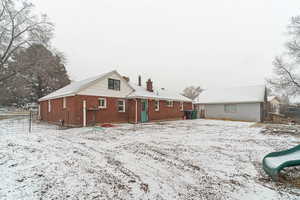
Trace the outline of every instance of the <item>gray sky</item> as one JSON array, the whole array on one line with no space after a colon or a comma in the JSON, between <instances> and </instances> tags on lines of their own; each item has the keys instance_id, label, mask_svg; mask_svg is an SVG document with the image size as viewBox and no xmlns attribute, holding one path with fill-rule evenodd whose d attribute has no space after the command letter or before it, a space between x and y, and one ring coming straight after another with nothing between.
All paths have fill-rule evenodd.
<instances>
[{"instance_id":1,"label":"gray sky","mask_svg":"<svg viewBox=\"0 0 300 200\"><path fill-rule=\"evenodd\" d=\"M185 86L194 85L200 85L205 88L214 87L224 87L264 83L264 79L272 73L272 59L283 51L283 44L287 39L286 30L290 17L300 14L300 0L294 0L165 0L74 0L70 1L54 0L32 0L38 12L47 13L56 26L55 37L52 44L67 55L68 63L67 68L72 79L78 80L116 69L122 74L130 76L131 80L137 81L138 73L142 75L144 83L150 76L153 80L155 86L181 91Z\"/></svg>"}]
</instances>

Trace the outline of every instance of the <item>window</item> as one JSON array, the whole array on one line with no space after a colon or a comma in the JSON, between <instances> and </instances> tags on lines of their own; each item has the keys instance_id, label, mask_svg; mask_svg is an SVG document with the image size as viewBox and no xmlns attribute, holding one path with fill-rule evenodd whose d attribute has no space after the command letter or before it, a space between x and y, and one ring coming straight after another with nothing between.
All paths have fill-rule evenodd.
<instances>
[{"instance_id":1,"label":"window","mask_svg":"<svg viewBox=\"0 0 300 200\"><path fill-rule=\"evenodd\" d=\"M67 103L67 100L65 96L63 99L63 109L66 109L67 104L66 106Z\"/></svg>"},{"instance_id":2,"label":"window","mask_svg":"<svg viewBox=\"0 0 300 200\"><path fill-rule=\"evenodd\" d=\"M169 107L173 107L173 101L168 100L167 103L168 108Z\"/></svg>"},{"instance_id":3,"label":"window","mask_svg":"<svg viewBox=\"0 0 300 200\"><path fill-rule=\"evenodd\" d=\"M107 107L106 98L100 98L98 99L99 103L99 106L98 107L103 109Z\"/></svg>"},{"instance_id":4,"label":"window","mask_svg":"<svg viewBox=\"0 0 300 200\"><path fill-rule=\"evenodd\" d=\"M155 111L159 111L159 105L160 107L159 103L159 100L155 100Z\"/></svg>"},{"instance_id":5,"label":"window","mask_svg":"<svg viewBox=\"0 0 300 200\"><path fill-rule=\"evenodd\" d=\"M51 100L48 100L48 112L51 112Z\"/></svg>"},{"instance_id":6,"label":"window","mask_svg":"<svg viewBox=\"0 0 300 200\"><path fill-rule=\"evenodd\" d=\"M235 104L226 104L225 103L224 108L225 113L236 113L237 111L237 105Z\"/></svg>"},{"instance_id":7,"label":"window","mask_svg":"<svg viewBox=\"0 0 300 200\"><path fill-rule=\"evenodd\" d=\"M108 89L115 90L120 90L120 80L112 79L108 79Z\"/></svg>"},{"instance_id":8,"label":"window","mask_svg":"<svg viewBox=\"0 0 300 200\"><path fill-rule=\"evenodd\" d=\"M118 110L118 112L125 112L125 100L118 100L117 104Z\"/></svg>"},{"instance_id":9,"label":"window","mask_svg":"<svg viewBox=\"0 0 300 200\"><path fill-rule=\"evenodd\" d=\"M182 102L180 102L180 111L183 111L184 109L184 103Z\"/></svg>"}]
</instances>

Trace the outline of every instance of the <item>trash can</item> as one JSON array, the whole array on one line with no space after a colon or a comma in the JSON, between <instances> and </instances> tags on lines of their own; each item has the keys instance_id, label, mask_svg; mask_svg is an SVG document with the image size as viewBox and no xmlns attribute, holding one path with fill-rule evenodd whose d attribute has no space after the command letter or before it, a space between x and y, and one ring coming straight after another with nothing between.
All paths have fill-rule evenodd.
<instances>
[{"instance_id":1,"label":"trash can","mask_svg":"<svg viewBox=\"0 0 300 200\"><path fill-rule=\"evenodd\" d=\"M191 119L197 119L197 111L195 110L192 111Z\"/></svg>"},{"instance_id":2,"label":"trash can","mask_svg":"<svg viewBox=\"0 0 300 200\"><path fill-rule=\"evenodd\" d=\"M186 117L186 119L192 119L192 111L188 110L184 111L184 113Z\"/></svg>"}]
</instances>

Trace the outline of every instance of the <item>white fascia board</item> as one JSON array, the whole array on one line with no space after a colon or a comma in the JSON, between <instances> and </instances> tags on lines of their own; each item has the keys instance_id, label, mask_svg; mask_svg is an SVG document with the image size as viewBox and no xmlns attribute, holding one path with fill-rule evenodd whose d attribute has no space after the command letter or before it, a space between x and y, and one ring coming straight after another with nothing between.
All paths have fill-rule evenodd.
<instances>
[{"instance_id":1,"label":"white fascia board","mask_svg":"<svg viewBox=\"0 0 300 200\"><path fill-rule=\"evenodd\" d=\"M56 99L61 98L73 96L77 95L75 94L67 94L65 95L60 95L52 97L46 98L41 98L38 100L39 102L44 101Z\"/></svg>"}]
</instances>

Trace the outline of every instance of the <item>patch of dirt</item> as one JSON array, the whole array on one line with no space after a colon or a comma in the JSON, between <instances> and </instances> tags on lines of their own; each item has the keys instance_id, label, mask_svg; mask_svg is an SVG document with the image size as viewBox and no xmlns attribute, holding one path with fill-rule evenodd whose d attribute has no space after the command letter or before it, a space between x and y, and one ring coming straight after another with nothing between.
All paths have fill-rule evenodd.
<instances>
[{"instance_id":1,"label":"patch of dirt","mask_svg":"<svg viewBox=\"0 0 300 200\"><path fill-rule=\"evenodd\" d=\"M300 126L296 125L291 125L273 124L267 124L263 129L261 132L261 133L269 135L291 135L300 137Z\"/></svg>"},{"instance_id":2,"label":"patch of dirt","mask_svg":"<svg viewBox=\"0 0 300 200\"><path fill-rule=\"evenodd\" d=\"M280 174L279 181L284 184L288 186L296 187L300 189L300 167L291 167L283 170L282 171Z\"/></svg>"}]
</instances>

